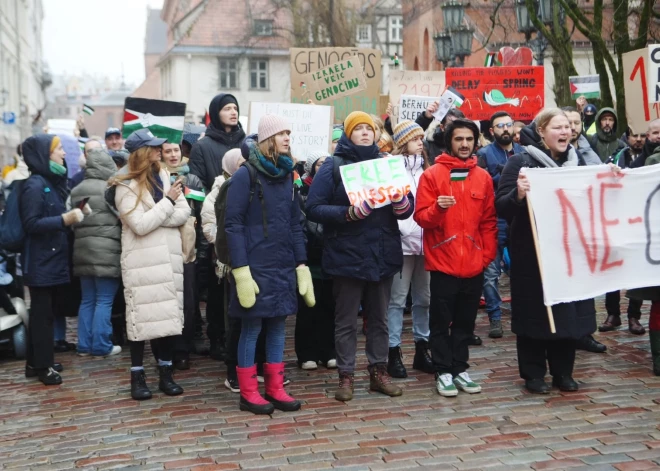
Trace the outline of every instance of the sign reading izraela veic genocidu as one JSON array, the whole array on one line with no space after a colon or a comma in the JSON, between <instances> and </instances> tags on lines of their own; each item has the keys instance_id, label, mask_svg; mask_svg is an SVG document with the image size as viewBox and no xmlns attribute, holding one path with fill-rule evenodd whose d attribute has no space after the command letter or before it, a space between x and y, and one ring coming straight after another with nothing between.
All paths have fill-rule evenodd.
<instances>
[{"instance_id":1,"label":"sign reading izraela veic genocidu","mask_svg":"<svg viewBox=\"0 0 660 471\"><path fill-rule=\"evenodd\" d=\"M377 208L391 204L391 197L396 193L408 195L411 183L404 166L403 160L399 157L390 157L365 161L340 167L340 174L350 201L351 205L356 206L366 199L374 199Z\"/></svg>"},{"instance_id":2,"label":"sign reading izraela veic genocidu","mask_svg":"<svg viewBox=\"0 0 660 471\"><path fill-rule=\"evenodd\" d=\"M172 143L180 143L182 138L186 109L186 104L177 102L129 97L125 99L124 112L124 119L122 131L122 135L125 140L132 133L140 129L147 128L156 136L160 138L165 138Z\"/></svg>"},{"instance_id":3,"label":"sign reading izraela veic genocidu","mask_svg":"<svg viewBox=\"0 0 660 471\"><path fill-rule=\"evenodd\" d=\"M660 261L660 164L637 169L625 169L622 176L617 177L609 169L596 166L549 169L524 169L530 183L531 191L527 194L536 216L542 269L545 304L549 305L591 298L610 291L659 285L658 268Z\"/></svg>"},{"instance_id":4,"label":"sign reading izraela veic genocidu","mask_svg":"<svg viewBox=\"0 0 660 471\"><path fill-rule=\"evenodd\" d=\"M321 151L329 153L330 149L333 118L333 110L330 106L284 103L250 102L248 128L248 134L257 133L259 120L266 114L272 114L284 117L291 123L291 152L297 160L305 160L312 151Z\"/></svg>"},{"instance_id":5,"label":"sign reading izraela veic genocidu","mask_svg":"<svg viewBox=\"0 0 660 471\"><path fill-rule=\"evenodd\" d=\"M532 120L535 116L544 106L544 68L540 66L503 67L461 68L447 68L446 73L446 83L460 92L466 98L461 109L470 120L488 120L496 111L506 111L515 120Z\"/></svg>"},{"instance_id":6,"label":"sign reading izraela veic genocidu","mask_svg":"<svg viewBox=\"0 0 660 471\"><path fill-rule=\"evenodd\" d=\"M315 103L322 104L326 104L331 103L335 100L355 94L367 88L366 78L363 72L357 56L353 56L352 58L330 65L324 67L303 77L303 81L310 92L311 98Z\"/></svg>"},{"instance_id":7,"label":"sign reading izraela veic genocidu","mask_svg":"<svg viewBox=\"0 0 660 471\"><path fill-rule=\"evenodd\" d=\"M353 94L336 97L326 103L333 106L335 120L344 120L347 115L354 111L364 111L368 113L377 114L380 95L381 77L381 50L362 48L329 48L290 48L291 90L291 103L306 103L310 100L315 103L319 103L306 80L306 76L324 68L349 59L353 60L356 55L366 79L366 88Z\"/></svg>"}]
</instances>

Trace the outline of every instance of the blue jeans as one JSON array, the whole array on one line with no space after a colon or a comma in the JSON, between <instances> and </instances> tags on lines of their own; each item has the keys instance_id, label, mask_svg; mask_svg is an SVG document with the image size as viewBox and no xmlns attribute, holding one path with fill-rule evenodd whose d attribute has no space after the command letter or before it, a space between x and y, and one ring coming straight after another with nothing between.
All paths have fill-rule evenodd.
<instances>
[{"instance_id":1,"label":"blue jeans","mask_svg":"<svg viewBox=\"0 0 660 471\"><path fill-rule=\"evenodd\" d=\"M101 356L106 355L114 348L111 339L112 333L111 314L113 301L120 282L120 278L109 278L84 276L80 278L81 283L82 297L79 311L78 326L78 352Z\"/></svg>"},{"instance_id":2,"label":"blue jeans","mask_svg":"<svg viewBox=\"0 0 660 471\"><path fill-rule=\"evenodd\" d=\"M496 257L489 265L484 272L483 294L485 300L487 313L490 321L501 320L501 299L498 285L500 276L502 271L501 264L503 248L499 246Z\"/></svg>"},{"instance_id":3,"label":"blue jeans","mask_svg":"<svg viewBox=\"0 0 660 471\"><path fill-rule=\"evenodd\" d=\"M404 260L402 270L399 274L394 274L388 309L389 348L398 347L401 343L401 335L403 323L403 313L409 288L412 288L412 300L413 338L415 342L422 340L428 341L429 335L430 274L424 269L424 255L404 255Z\"/></svg>"},{"instance_id":4,"label":"blue jeans","mask_svg":"<svg viewBox=\"0 0 660 471\"><path fill-rule=\"evenodd\" d=\"M66 318L61 316L54 316L53 321L54 341L59 341L66 340Z\"/></svg>"},{"instance_id":5,"label":"blue jeans","mask_svg":"<svg viewBox=\"0 0 660 471\"><path fill-rule=\"evenodd\" d=\"M282 363L283 359L283 354L285 339L285 326L286 316L277 316L279 317L266 318L242 319L240 339L238 345L238 367L244 368L251 367L255 364L255 354L257 339L262 328L262 323L266 330L265 344L266 356L266 362L272 364Z\"/></svg>"}]
</instances>

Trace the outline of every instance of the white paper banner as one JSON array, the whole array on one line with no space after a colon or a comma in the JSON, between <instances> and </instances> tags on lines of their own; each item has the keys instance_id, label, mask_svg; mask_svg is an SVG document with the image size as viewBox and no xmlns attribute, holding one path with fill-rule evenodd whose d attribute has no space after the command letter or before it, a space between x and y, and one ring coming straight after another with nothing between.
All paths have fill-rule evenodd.
<instances>
[{"instance_id":1,"label":"white paper banner","mask_svg":"<svg viewBox=\"0 0 660 471\"><path fill-rule=\"evenodd\" d=\"M591 298L615 290L660 285L660 165L625 171L622 177L616 177L606 166L548 169L524 169L531 185L528 197L534 210L538 233L543 271L545 304L549 305Z\"/></svg>"},{"instance_id":2,"label":"white paper banner","mask_svg":"<svg viewBox=\"0 0 660 471\"><path fill-rule=\"evenodd\" d=\"M381 158L340 166L340 174L350 201L353 206L357 206L364 200L368 198L373 199L376 203L376 208L382 207L391 204L391 197L396 193L407 195L410 190L410 180L402 158L394 156L387 158Z\"/></svg>"}]
</instances>

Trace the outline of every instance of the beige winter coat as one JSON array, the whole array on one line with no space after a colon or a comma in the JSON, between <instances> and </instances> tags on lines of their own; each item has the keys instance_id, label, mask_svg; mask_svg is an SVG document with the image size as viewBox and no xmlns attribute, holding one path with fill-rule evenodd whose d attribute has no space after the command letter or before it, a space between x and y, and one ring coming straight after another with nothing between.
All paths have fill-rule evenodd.
<instances>
[{"instance_id":1,"label":"beige winter coat","mask_svg":"<svg viewBox=\"0 0 660 471\"><path fill-rule=\"evenodd\" d=\"M115 201L122 223L122 244L121 261L122 277L125 290L127 333L129 340L139 341L181 334L183 326L183 269L182 244L179 227L185 223L192 213L182 193L173 205L165 196L160 202L155 203L151 194L145 191L136 209L130 212L135 206L139 191L135 181L126 181L117 185ZM164 188L162 194L166 195L170 188L170 179L166 170L161 170L160 175Z\"/></svg>"},{"instance_id":2,"label":"beige winter coat","mask_svg":"<svg viewBox=\"0 0 660 471\"><path fill-rule=\"evenodd\" d=\"M217 229L215 210L215 203L221 186L226 180L223 175L219 175L215 179L211 190L205 198L201 211L202 231L209 243L215 244Z\"/></svg>"}]
</instances>

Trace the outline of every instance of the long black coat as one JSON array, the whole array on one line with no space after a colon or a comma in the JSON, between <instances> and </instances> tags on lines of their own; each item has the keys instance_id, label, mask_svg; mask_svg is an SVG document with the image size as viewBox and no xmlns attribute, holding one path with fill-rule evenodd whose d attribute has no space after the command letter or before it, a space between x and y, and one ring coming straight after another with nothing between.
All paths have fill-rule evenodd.
<instances>
[{"instance_id":1,"label":"long black coat","mask_svg":"<svg viewBox=\"0 0 660 471\"><path fill-rule=\"evenodd\" d=\"M594 332L596 328L595 307L593 299L557 304L552 307L557 334L551 334L546 307L543 303L543 291L526 200L516 201L518 175L522 167L543 167L525 151L510 157L501 175L496 196L496 207L498 216L506 219L510 227L509 250L511 261L510 281L511 285L512 331L517 335L538 339L577 339Z\"/></svg>"}]
</instances>

